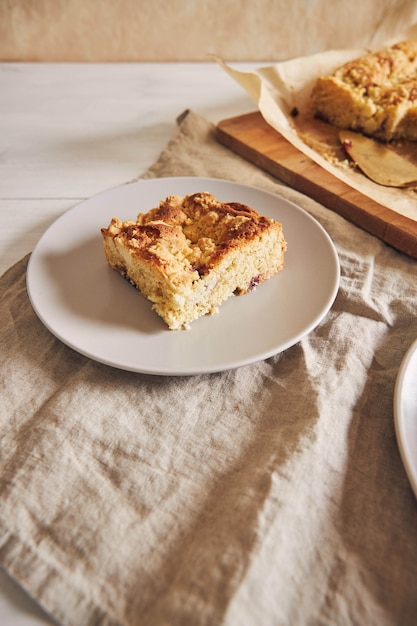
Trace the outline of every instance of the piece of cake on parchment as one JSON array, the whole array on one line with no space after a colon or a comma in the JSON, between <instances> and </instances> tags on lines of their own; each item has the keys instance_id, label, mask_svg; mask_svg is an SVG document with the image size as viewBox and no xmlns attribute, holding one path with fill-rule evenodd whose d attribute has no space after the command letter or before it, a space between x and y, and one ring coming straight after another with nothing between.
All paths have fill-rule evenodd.
<instances>
[{"instance_id":1,"label":"piece of cake on parchment","mask_svg":"<svg viewBox=\"0 0 417 626\"><path fill-rule=\"evenodd\" d=\"M156 207L145 213L140 213L135 221L121 221L114 217L107 228L101 228L105 255L109 265L136 287L142 295L153 303L152 307L172 330L189 328L191 322L204 315L217 312L219 305L231 296L249 293L260 283L271 277L283 268L286 245L281 224L238 202L221 202L206 191L185 196L169 196Z\"/></svg>"},{"instance_id":2,"label":"piece of cake on parchment","mask_svg":"<svg viewBox=\"0 0 417 626\"><path fill-rule=\"evenodd\" d=\"M386 142L398 139L417 140L417 39L400 42L383 50L367 54L342 65L334 73L319 77L314 84L311 95L312 113L339 128L353 130Z\"/></svg>"}]
</instances>

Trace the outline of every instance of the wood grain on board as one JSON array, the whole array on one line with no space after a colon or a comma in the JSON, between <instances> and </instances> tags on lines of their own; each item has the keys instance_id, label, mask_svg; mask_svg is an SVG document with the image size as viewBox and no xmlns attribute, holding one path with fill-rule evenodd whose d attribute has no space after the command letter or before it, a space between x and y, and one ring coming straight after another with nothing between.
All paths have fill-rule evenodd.
<instances>
[{"instance_id":1,"label":"wood grain on board","mask_svg":"<svg viewBox=\"0 0 417 626\"><path fill-rule=\"evenodd\" d=\"M265 170L291 187L314 199L399 251L417 260L417 221L401 215L357 191L325 170L301 152L264 121L260 112L255 112L224 120L216 125L216 136L218 141L236 153Z\"/></svg>"}]
</instances>

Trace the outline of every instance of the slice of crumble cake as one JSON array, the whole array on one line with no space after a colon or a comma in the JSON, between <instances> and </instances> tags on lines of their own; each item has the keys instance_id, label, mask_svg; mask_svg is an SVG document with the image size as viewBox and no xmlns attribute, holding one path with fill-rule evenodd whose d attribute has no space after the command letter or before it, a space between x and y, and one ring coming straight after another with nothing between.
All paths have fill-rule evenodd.
<instances>
[{"instance_id":1,"label":"slice of crumble cake","mask_svg":"<svg viewBox=\"0 0 417 626\"><path fill-rule=\"evenodd\" d=\"M114 217L107 228L102 228L105 255L110 266L133 284L141 294L153 303L153 308L171 329L189 328L191 322L204 315L217 312L219 305L231 296L247 293L282 269L286 247L282 226L277 221L261 215L252 208L237 202L222 203L206 191L188 195L184 197L170 196L148 212L139 214L136 221L121 221Z\"/></svg>"}]
</instances>

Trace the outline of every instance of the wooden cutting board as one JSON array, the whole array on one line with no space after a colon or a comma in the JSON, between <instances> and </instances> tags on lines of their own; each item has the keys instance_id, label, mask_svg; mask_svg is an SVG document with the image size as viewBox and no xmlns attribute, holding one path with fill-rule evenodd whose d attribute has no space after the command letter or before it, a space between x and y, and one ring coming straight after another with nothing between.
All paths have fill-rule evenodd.
<instances>
[{"instance_id":1,"label":"wooden cutting board","mask_svg":"<svg viewBox=\"0 0 417 626\"><path fill-rule=\"evenodd\" d=\"M403 216L363 195L335 177L302 153L265 122L261 114L257 111L248 114L220 121L216 127L216 136L218 141L233 151L279 179L291 187L314 199L393 247L416 260L417 258L417 221Z\"/></svg>"}]
</instances>

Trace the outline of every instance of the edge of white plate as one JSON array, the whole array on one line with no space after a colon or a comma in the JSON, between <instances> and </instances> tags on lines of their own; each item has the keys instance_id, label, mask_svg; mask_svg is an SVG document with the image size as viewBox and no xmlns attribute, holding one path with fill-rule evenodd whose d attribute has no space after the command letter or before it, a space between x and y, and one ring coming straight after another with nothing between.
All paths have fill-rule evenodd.
<instances>
[{"instance_id":1,"label":"edge of white plate","mask_svg":"<svg viewBox=\"0 0 417 626\"><path fill-rule=\"evenodd\" d=\"M409 481L416 497L417 497L417 459L413 462L409 455L407 447L404 426L404 416L401 404L404 391L404 385L410 363L417 349L417 338L408 349L403 358L399 368L395 384L393 403L394 421L397 443L402 461Z\"/></svg>"}]
</instances>

